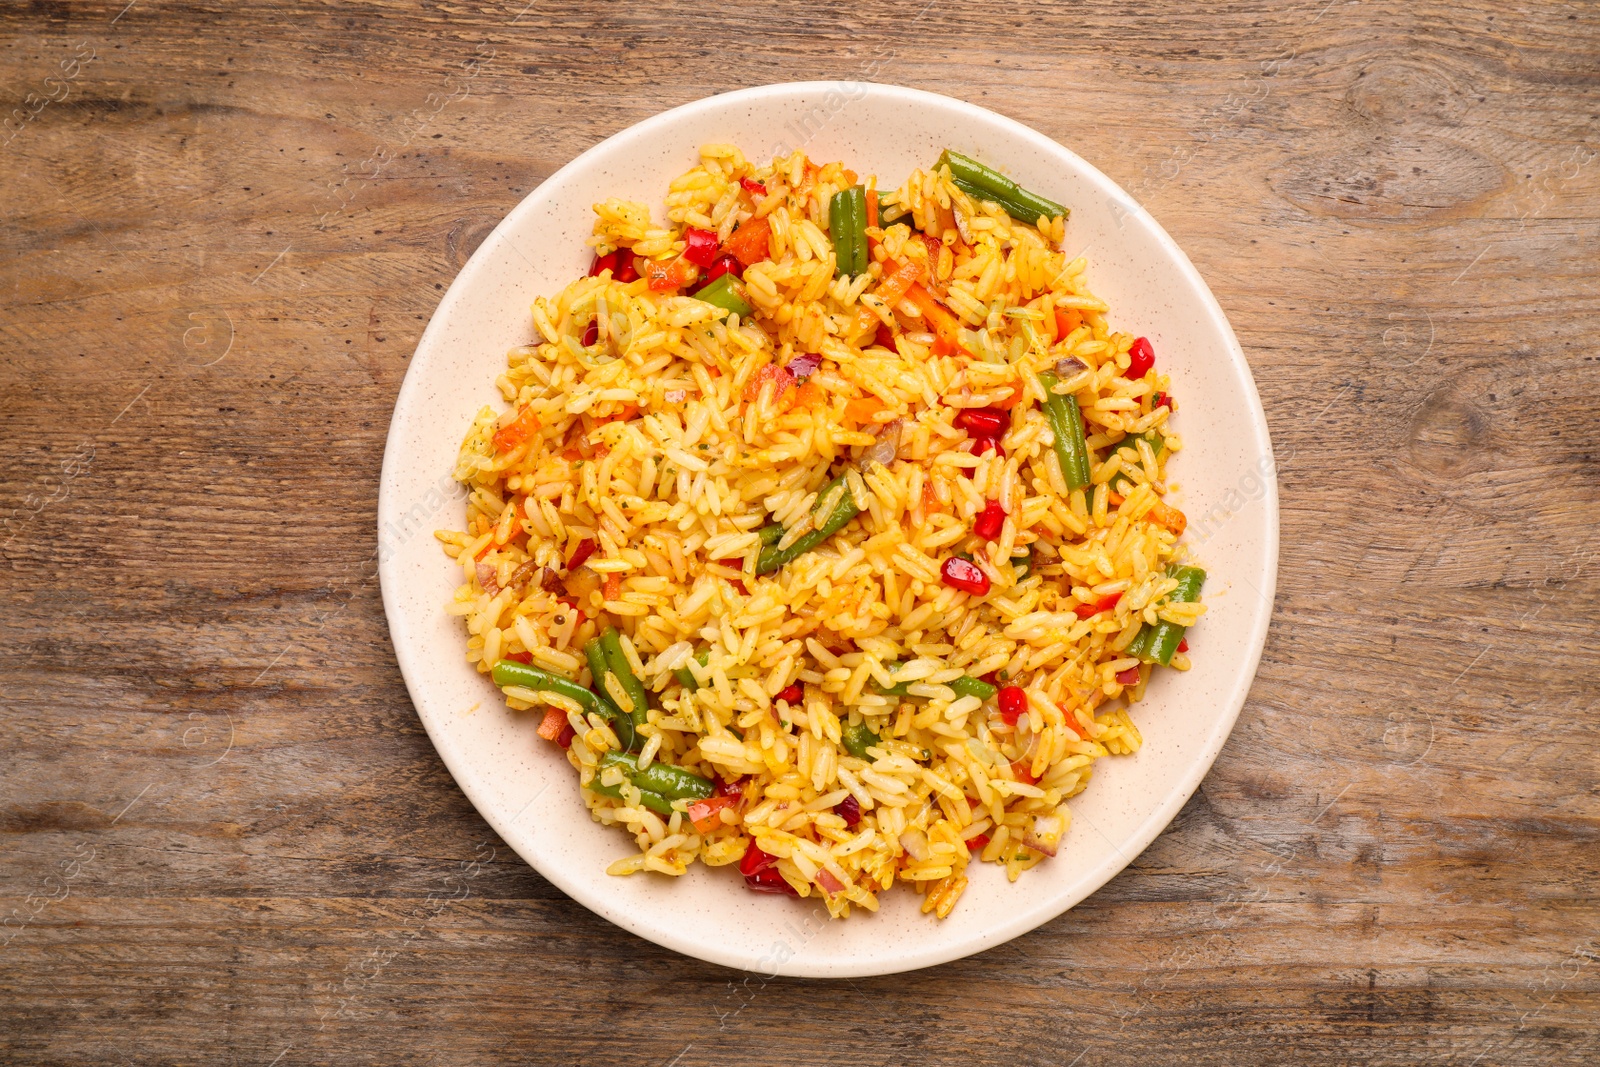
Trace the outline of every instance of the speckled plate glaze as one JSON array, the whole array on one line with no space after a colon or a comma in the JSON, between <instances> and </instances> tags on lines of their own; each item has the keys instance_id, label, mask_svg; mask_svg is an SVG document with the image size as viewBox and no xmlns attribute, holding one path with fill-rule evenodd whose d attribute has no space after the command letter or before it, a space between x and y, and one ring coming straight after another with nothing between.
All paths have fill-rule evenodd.
<instances>
[{"instance_id":1,"label":"speckled plate glaze","mask_svg":"<svg viewBox=\"0 0 1600 1067\"><path fill-rule=\"evenodd\" d=\"M1272 607L1278 551L1277 491L1268 430L1250 370L1224 314L1189 260L1157 223L1111 180L1061 145L1010 119L961 101L906 88L864 83L815 82L766 86L706 99L653 117L600 143L550 177L495 228L451 285L419 344L397 401L383 463L378 515L382 593L398 661L421 720L454 778L496 832L544 877L596 913L644 938L699 959L768 975L844 977L890 973L942 963L1001 944L1058 916L1118 874L1168 824L1201 781L1229 735L1257 667ZM1160 672L1135 715L1146 742L1136 757L1101 760L1089 789L1071 802L1074 819L1060 855L1010 884L995 865L973 864L971 883L950 918L941 922L918 913L919 897L899 887L883 896L881 912L832 923L819 902L749 893L732 871L695 867L684 877L608 877L604 867L634 847L624 833L594 824L581 804L575 775L558 750L534 736L538 716L509 713L493 685L465 662L461 622L443 611L461 575L430 533L461 525L463 496L448 475L474 411L500 399L493 385L509 349L534 338L528 307L537 294L553 294L588 267L593 202L611 195L648 203L660 220L667 182L696 162L699 144L735 142L754 160L801 147L815 160L837 160L892 187L947 146L971 155L1071 208L1066 250L1088 253L1093 290L1109 301L1117 328L1149 336L1182 406L1177 423L1186 445L1171 466L1197 558L1208 570L1208 613L1191 634L1193 670Z\"/></svg>"}]
</instances>

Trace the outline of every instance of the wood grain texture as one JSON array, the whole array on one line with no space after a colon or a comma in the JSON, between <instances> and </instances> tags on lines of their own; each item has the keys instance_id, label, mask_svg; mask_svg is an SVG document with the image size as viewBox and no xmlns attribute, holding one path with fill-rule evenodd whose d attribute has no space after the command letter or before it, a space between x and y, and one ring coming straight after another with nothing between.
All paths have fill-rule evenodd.
<instances>
[{"instance_id":1,"label":"wood grain texture","mask_svg":"<svg viewBox=\"0 0 1600 1067\"><path fill-rule=\"evenodd\" d=\"M0 7L0 218L0 557L0 1058L9 1063L431 1064L444 1063L812 1064L1587 1065L1600 1062L1600 567L1592 531L1599 517L1600 18L1591 4L1458 2L849 4L356 2L259 5L118 0ZM610 926L550 887L497 841L451 781L416 720L395 666L371 568L376 482L392 402L439 292L499 218L566 159L640 118L708 94L777 80L868 77L946 92L1002 111L1073 147L1148 205L1208 278L1251 358L1281 461L1283 556L1273 629L1249 703L1216 767L1173 826L1102 892L1038 931L963 962L879 981L767 981L680 958Z\"/></svg>"}]
</instances>

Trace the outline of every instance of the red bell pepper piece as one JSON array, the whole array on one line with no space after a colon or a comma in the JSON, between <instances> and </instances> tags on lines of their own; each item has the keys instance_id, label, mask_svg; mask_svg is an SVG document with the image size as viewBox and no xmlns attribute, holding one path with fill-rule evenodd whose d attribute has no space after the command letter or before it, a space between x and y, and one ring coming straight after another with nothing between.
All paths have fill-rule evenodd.
<instances>
[{"instance_id":1,"label":"red bell pepper piece","mask_svg":"<svg viewBox=\"0 0 1600 1067\"><path fill-rule=\"evenodd\" d=\"M1027 711L1028 702L1025 690L1017 686L1007 686L1000 689L998 696L999 707L1003 721L1014 726Z\"/></svg>"},{"instance_id":2,"label":"red bell pepper piece","mask_svg":"<svg viewBox=\"0 0 1600 1067\"><path fill-rule=\"evenodd\" d=\"M954 556L945 560L941 567L941 577L944 584L981 597L989 592L991 583L989 577L974 562Z\"/></svg>"},{"instance_id":3,"label":"red bell pepper piece","mask_svg":"<svg viewBox=\"0 0 1600 1067\"><path fill-rule=\"evenodd\" d=\"M1146 337L1140 337L1135 340L1129 350L1130 364L1125 376L1129 381L1135 381L1143 378L1154 365L1155 357L1152 345Z\"/></svg>"},{"instance_id":4,"label":"red bell pepper piece","mask_svg":"<svg viewBox=\"0 0 1600 1067\"><path fill-rule=\"evenodd\" d=\"M683 257L701 268L709 268L717 257L719 243L716 233L694 227L686 227L684 231L686 246Z\"/></svg>"}]
</instances>

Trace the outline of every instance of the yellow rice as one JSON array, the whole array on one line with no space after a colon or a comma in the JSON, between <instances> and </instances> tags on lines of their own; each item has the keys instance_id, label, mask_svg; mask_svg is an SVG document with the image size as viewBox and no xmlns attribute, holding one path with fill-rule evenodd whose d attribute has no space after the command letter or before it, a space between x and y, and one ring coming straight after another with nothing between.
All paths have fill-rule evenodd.
<instances>
[{"instance_id":1,"label":"yellow rice","mask_svg":"<svg viewBox=\"0 0 1600 1067\"><path fill-rule=\"evenodd\" d=\"M636 848L608 870L682 875L693 862L735 865L753 840L798 894L822 896L833 916L876 907L896 881L923 895L922 911L947 916L977 860L999 864L1012 880L1045 858L1099 757L1136 751L1142 740L1127 707L1141 696L1150 667L1129 687L1114 678L1139 662L1121 652L1144 623L1193 623L1204 607L1165 600L1175 584L1164 568L1184 555L1175 535L1149 517L1166 492L1165 461L1183 446L1151 399L1166 379L1125 380L1131 335L1112 331L1081 260L1059 252L1064 219L1029 227L959 191L945 173L916 172L882 200L911 207L917 228L943 232L935 254L904 225L870 231L878 247L868 276L838 279L827 226L830 195L858 181L838 162L816 167L799 154L757 168L733 146L713 145L667 192L667 222L657 224L646 204L597 203L594 245L667 261L682 251L685 225L728 234L754 215L771 223L771 257L744 274L755 319L745 323L702 301L604 277L583 278L532 307L537 343L513 350L497 385L509 410L483 409L465 439L455 474L470 489L465 531L437 533L465 574L449 610L467 624L467 656L483 673L504 657L527 652L535 666L591 685L582 645L612 624L653 701L640 755L722 780L744 777L742 803L701 834L682 810L663 819L622 779L620 800L582 791L595 820L627 830ZM1069 356L1086 366L1064 383L1079 399L1093 450L1152 429L1165 436L1161 455L1094 463L1092 496L1065 490L1035 375ZM933 355L934 338L909 300L883 312L901 329L894 351L848 331L888 259L920 259L961 323L968 355ZM849 480L863 513L821 547L767 576L756 575L760 526L807 524L819 490L886 432L899 435L898 458ZM575 732L566 756L587 787L616 738L606 721L562 696L508 687L509 708L559 707ZM976 697L958 698L946 682L998 671L1028 692L1028 710L1014 728ZM1000 453L969 454L958 410L1003 405L1020 392ZM823 356L805 404L755 376L805 352ZM968 552L993 580L982 600L940 583L941 560ZM565 589L580 611L525 576L544 568L556 574L585 538L599 548ZM597 314L620 359L593 365L579 356L578 326ZM491 438L526 409L540 422L531 440L502 452ZM842 727L865 720L883 741L865 760L840 745ZM987 500L1000 500L1008 518L992 544L970 533ZM845 415L847 402L871 396L884 406L864 425ZM1082 324L1051 344L1056 308L1077 310ZM1088 620L1072 610L1119 593L1115 608ZM850 795L862 811L853 829L833 810ZM1031 548L1033 569L1018 583L1011 556ZM1135 484L1119 507L1108 500L1113 476ZM792 683L804 688L798 707L773 698ZM740 195L740 177L765 183L766 196ZM691 693L674 676L686 666L701 684ZM906 680L911 699L878 692Z\"/></svg>"}]
</instances>

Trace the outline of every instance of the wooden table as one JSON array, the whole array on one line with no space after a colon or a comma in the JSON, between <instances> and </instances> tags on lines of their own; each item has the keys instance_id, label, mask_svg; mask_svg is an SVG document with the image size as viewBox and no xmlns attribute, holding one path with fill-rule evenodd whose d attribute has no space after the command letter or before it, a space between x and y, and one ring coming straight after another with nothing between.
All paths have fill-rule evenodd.
<instances>
[{"instance_id":1,"label":"wooden table","mask_svg":"<svg viewBox=\"0 0 1600 1067\"><path fill-rule=\"evenodd\" d=\"M0 11L0 82L12 113L0 137L4 556L0 764L0 1058L10 1063L1220 1064L1593 1064L1600 1061L1600 593L1596 315L1600 310L1600 28L1594 6L1568 3L1003 4L654 2L210 4L10 4ZM554 169L600 139L666 107L754 83L868 76L969 98L1068 143L1147 204L1210 280L1253 364L1281 460L1283 555L1275 622L1249 703L1213 772L1170 830L1099 894L1040 930L966 961L885 980L767 982L677 956L611 926L557 892L498 841L453 784L418 724L395 665L372 570L376 481L392 401L440 292L497 219Z\"/></svg>"}]
</instances>

